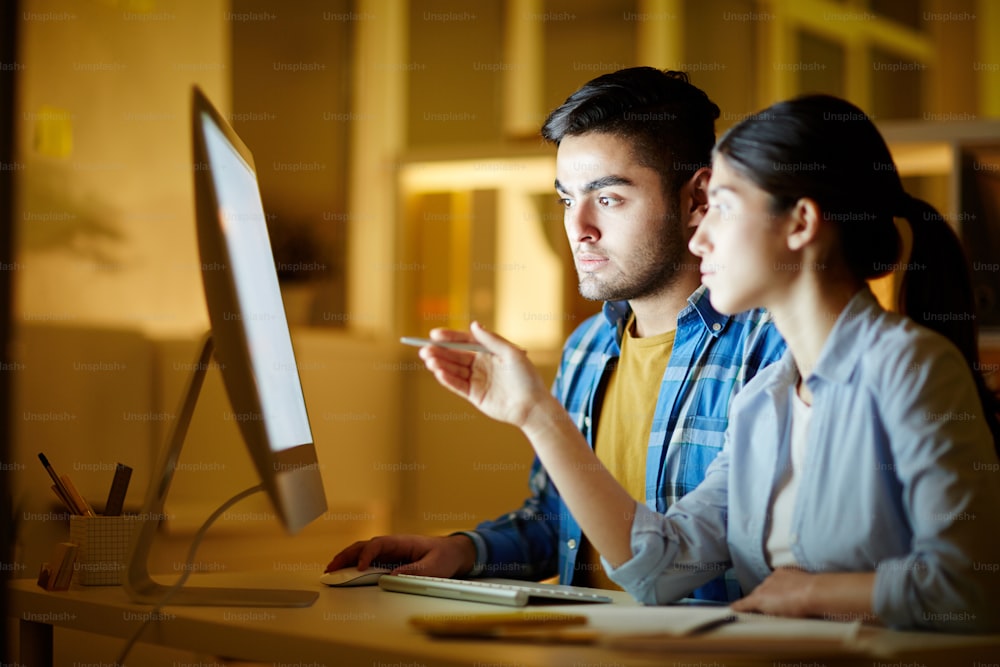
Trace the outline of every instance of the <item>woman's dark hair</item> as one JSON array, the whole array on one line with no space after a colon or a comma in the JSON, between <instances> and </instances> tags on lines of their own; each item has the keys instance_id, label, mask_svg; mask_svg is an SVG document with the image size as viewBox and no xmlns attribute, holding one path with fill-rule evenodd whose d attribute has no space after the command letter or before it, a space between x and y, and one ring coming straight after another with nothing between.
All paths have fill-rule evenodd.
<instances>
[{"instance_id":1,"label":"woman's dark hair","mask_svg":"<svg viewBox=\"0 0 1000 667\"><path fill-rule=\"evenodd\" d=\"M541 130L543 138L557 145L567 136L581 135L590 132L607 133L629 141L637 162L660 173L666 193L676 194L682 185L699 169L710 165L712 147L715 141L715 121L720 115L719 107L710 100L705 92L690 83L686 73L673 71L663 71L650 67L633 67L602 75L586 83L548 116Z\"/></svg>"},{"instance_id":2,"label":"woman's dark hair","mask_svg":"<svg viewBox=\"0 0 1000 667\"><path fill-rule=\"evenodd\" d=\"M840 249L850 271L859 281L877 277L900 267L901 241L893 217L906 218L912 230L913 244L899 292L897 309L917 322L946 336L959 348L973 373L996 447L1000 433L997 416L1000 405L996 395L987 388L979 369L974 295L969 265L958 237L944 218L930 205L905 193L887 144L866 114L848 101L825 95L808 95L774 105L730 128L713 149L740 173L771 196L773 213L787 212L801 197L816 201L825 219L837 225Z\"/></svg>"}]
</instances>

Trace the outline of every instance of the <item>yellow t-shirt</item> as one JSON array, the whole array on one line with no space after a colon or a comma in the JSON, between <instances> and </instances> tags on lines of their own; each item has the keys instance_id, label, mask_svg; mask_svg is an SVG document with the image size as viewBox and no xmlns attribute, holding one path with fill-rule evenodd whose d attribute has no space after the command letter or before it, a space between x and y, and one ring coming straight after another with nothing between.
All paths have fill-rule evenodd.
<instances>
[{"instance_id":1,"label":"yellow t-shirt","mask_svg":"<svg viewBox=\"0 0 1000 667\"><path fill-rule=\"evenodd\" d=\"M599 415L595 443L595 452L598 458L633 498L642 503L645 499L646 459L653 418L663 378L671 353L676 331L643 338L634 338L631 334L634 322L631 318L621 342L621 356L617 367L610 376ZM574 584L609 589L621 589L605 575L597 550L583 536L576 564L577 574Z\"/></svg>"}]
</instances>

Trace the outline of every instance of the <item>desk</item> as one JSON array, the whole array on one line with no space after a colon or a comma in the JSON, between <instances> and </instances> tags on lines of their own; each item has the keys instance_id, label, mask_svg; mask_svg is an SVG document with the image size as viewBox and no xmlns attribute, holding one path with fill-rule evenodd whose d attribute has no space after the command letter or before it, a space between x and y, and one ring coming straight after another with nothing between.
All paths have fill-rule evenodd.
<instances>
[{"instance_id":1,"label":"desk","mask_svg":"<svg viewBox=\"0 0 1000 667\"><path fill-rule=\"evenodd\" d=\"M599 646L535 644L495 640L432 640L407 626L408 617L420 614L477 614L504 611L504 607L387 592L375 587L329 589L318 584L315 573L268 572L264 573L193 574L190 584L321 588L319 601L307 609L165 607L145 631L141 642L208 654L276 664L389 666L400 665L478 665L482 667L548 667L553 665L652 666L695 664L731 667L738 665L779 665L804 661L825 665L904 665L974 667L1000 662L1000 636L968 638L922 633L899 633L873 628L863 628L864 651L819 647L815 649L788 646L749 653L720 652L711 641L722 630L704 634L704 649L667 655L662 651L615 650ZM27 579L12 581L9 586L9 613L20 621L22 655L18 664L34 667L51 660L52 626L65 627L112 637L127 638L150 612L150 608L130 603L121 587L74 587L64 592L46 592ZM544 606L545 611L585 612L588 605ZM616 605L636 605L626 593L612 593ZM783 620L751 617L739 621L781 624ZM111 665L116 655L108 655L105 661Z\"/></svg>"}]
</instances>

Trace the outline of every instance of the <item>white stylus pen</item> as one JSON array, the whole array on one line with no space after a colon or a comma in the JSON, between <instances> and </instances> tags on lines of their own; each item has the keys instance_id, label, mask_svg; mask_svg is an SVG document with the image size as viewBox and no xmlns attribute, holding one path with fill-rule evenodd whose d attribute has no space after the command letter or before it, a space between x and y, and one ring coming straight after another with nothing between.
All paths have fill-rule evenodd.
<instances>
[{"instance_id":1,"label":"white stylus pen","mask_svg":"<svg viewBox=\"0 0 1000 667\"><path fill-rule=\"evenodd\" d=\"M428 345L475 352L490 353L488 349L481 345L473 343L438 341L426 338L410 337L401 337L400 342L407 345L422 347Z\"/></svg>"}]
</instances>

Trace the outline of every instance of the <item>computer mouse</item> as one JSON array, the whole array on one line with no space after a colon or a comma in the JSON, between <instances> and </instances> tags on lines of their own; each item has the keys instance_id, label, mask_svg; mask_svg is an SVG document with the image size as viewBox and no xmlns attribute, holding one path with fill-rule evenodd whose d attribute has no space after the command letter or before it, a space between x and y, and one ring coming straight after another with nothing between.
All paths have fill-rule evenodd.
<instances>
[{"instance_id":1,"label":"computer mouse","mask_svg":"<svg viewBox=\"0 0 1000 667\"><path fill-rule=\"evenodd\" d=\"M371 567L362 571L352 567L348 567L324 573L320 578L320 582L328 586L337 587L376 585L379 579L383 574L387 574L392 571L387 568Z\"/></svg>"}]
</instances>

